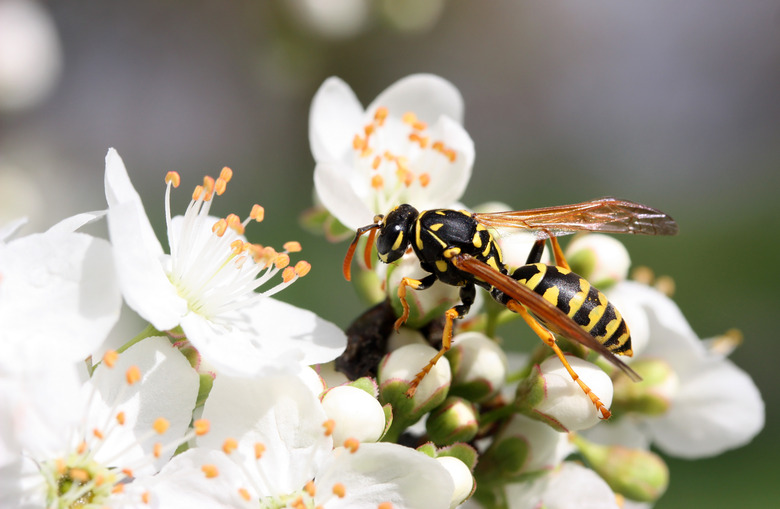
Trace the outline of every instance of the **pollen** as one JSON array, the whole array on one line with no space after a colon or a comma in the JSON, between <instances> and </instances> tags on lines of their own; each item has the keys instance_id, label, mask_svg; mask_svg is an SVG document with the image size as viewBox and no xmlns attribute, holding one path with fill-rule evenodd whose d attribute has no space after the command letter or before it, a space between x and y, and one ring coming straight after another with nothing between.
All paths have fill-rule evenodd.
<instances>
[{"instance_id":1,"label":"pollen","mask_svg":"<svg viewBox=\"0 0 780 509\"><path fill-rule=\"evenodd\" d=\"M212 232L219 237L221 237L226 233L228 225L226 220L224 218L220 218L212 227Z\"/></svg>"},{"instance_id":2,"label":"pollen","mask_svg":"<svg viewBox=\"0 0 780 509\"><path fill-rule=\"evenodd\" d=\"M112 494L120 494L124 492L124 488L126 486L123 484L115 484L111 490Z\"/></svg>"},{"instance_id":3,"label":"pollen","mask_svg":"<svg viewBox=\"0 0 780 509\"><path fill-rule=\"evenodd\" d=\"M239 488L238 491L240 497L244 500L248 502L251 500L251 495L247 489L245 488Z\"/></svg>"},{"instance_id":4,"label":"pollen","mask_svg":"<svg viewBox=\"0 0 780 509\"><path fill-rule=\"evenodd\" d=\"M390 502L386 501L381 503L377 506L377 509L393 509L393 504Z\"/></svg>"},{"instance_id":5,"label":"pollen","mask_svg":"<svg viewBox=\"0 0 780 509\"><path fill-rule=\"evenodd\" d=\"M282 274L282 278L284 283L288 283L293 280L296 276L294 268L288 266L283 270Z\"/></svg>"},{"instance_id":6,"label":"pollen","mask_svg":"<svg viewBox=\"0 0 780 509\"><path fill-rule=\"evenodd\" d=\"M381 189L383 186L383 182L384 184L383 178L379 175L374 175L371 179L371 186L375 189Z\"/></svg>"},{"instance_id":7,"label":"pollen","mask_svg":"<svg viewBox=\"0 0 780 509\"><path fill-rule=\"evenodd\" d=\"M158 417L154 422L152 428L159 434L164 434L168 429L171 423L166 419L162 417Z\"/></svg>"},{"instance_id":8,"label":"pollen","mask_svg":"<svg viewBox=\"0 0 780 509\"><path fill-rule=\"evenodd\" d=\"M374 120L381 126L384 122L387 117L389 112L387 107L382 106L377 108L374 115Z\"/></svg>"},{"instance_id":9,"label":"pollen","mask_svg":"<svg viewBox=\"0 0 780 509\"><path fill-rule=\"evenodd\" d=\"M310 497L314 497L316 493L316 487L313 481L309 480L304 487L304 489L306 492Z\"/></svg>"},{"instance_id":10,"label":"pollen","mask_svg":"<svg viewBox=\"0 0 780 509\"><path fill-rule=\"evenodd\" d=\"M413 112L407 112L402 115L402 121L407 124L411 125L415 124L418 120L416 114Z\"/></svg>"},{"instance_id":11,"label":"pollen","mask_svg":"<svg viewBox=\"0 0 780 509\"><path fill-rule=\"evenodd\" d=\"M283 246L286 251L290 253L297 252L301 252L302 248L300 243L296 241L287 241Z\"/></svg>"},{"instance_id":12,"label":"pollen","mask_svg":"<svg viewBox=\"0 0 780 509\"><path fill-rule=\"evenodd\" d=\"M199 419L194 421L193 426L196 435L201 436L205 435L209 431L210 427L210 422L206 419Z\"/></svg>"},{"instance_id":13,"label":"pollen","mask_svg":"<svg viewBox=\"0 0 780 509\"><path fill-rule=\"evenodd\" d=\"M141 496L142 502L145 504L149 504L151 499L151 495L150 492L146 491Z\"/></svg>"},{"instance_id":14,"label":"pollen","mask_svg":"<svg viewBox=\"0 0 780 509\"><path fill-rule=\"evenodd\" d=\"M334 494L338 496L340 498L344 498L346 495L346 487L341 483L335 483L332 490Z\"/></svg>"},{"instance_id":15,"label":"pollen","mask_svg":"<svg viewBox=\"0 0 780 509\"><path fill-rule=\"evenodd\" d=\"M422 173L419 177L419 181L422 187L427 187L430 183L431 179L430 174L426 173Z\"/></svg>"},{"instance_id":16,"label":"pollen","mask_svg":"<svg viewBox=\"0 0 780 509\"><path fill-rule=\"evenodd\" d=\"M155 458L160 458L162 454L163 449L163 445L158 442L154 444L153 449L153 454Z\"/></svg>"},{"instance_id":17,"label":"pollen","mask_svg":"<svg viewBox=\"0 0 780 509\"><path fill-rule=\"evenodd\" d=\"M96 428L94 429L93 430L93 436L94 436L99 439L102 440L104 437L103 433L97 428Z\"/></svg>"},{"instance_id":18,"label":"pollen","mask_svg":"<svg viewBox=\"0 0 780 509\"><path fill-rule=\"evenodd\" d=\"M225 165L220 172L220 174L219 178L223 180L227 183L228 182L232 179L233 173L232 169L226 166Z\"/></svg>"},{"instance_id":19,"label":"pollen","mask_svg":"<svg viewBox=\"0 0 780 509\"><path fill-rule=\"evenodd\" d=\"M263 443L257 442L254 445L254 452L256 460L259 460L262 456L266 449L266 448Z\"/></svg>"},{"instance_id":20,"label":"pollen","mask_svg":"<svg viewBox=\"0 0 780 509\"><path fill-rule=\"evenodd\" d=\"M114 366L119 357L119 353L114 350L109 350L104 354L103 359L104 364L110 368Z\"/></svg>"},{"instance_id":21,"label":"pollen","mask_svg":"<svg viewBox=\"0 0 780 509\"><path fill-rule=\"evenodd\" d=\"M236 256L248 249L246 243L240 239L237 239L231 243L230 246L233 253Z\"/></svg>"},{"instance_id":22,"label":"pollen","mask_svg":"<svg viewBox=\"0 0 780 509\"><path fill-rule=\"evenodd\" d=\"M350 450L351 453L355 453L359 448L360 444L359 440L356 439L351 437L346 439L343 444L346 449Z\"/></svg>"},{"instance_id":23,"label":"pollen","mask_svg":"<svg viewBox=\"0 0 780 509\"><path fill-rule=\"evenodd\" d=\"M137 382L141 380L141 374L140 370L138 366L132 365L126 372L126 380L128 385L132 385Z\"/></svg>"},{"instance_id":24,"label":"pollen","mask_svg":"<svg viewBox=\"0 0 780 509\"><path fill-rule=\"evenodd\" d=\"M288 254L284 253L278 253L274 260L274 264L277 269L282 269L288 266L290 262L290 258Z\"/></svg>"},{"instance_id":25,"label":"pollen","mask_svg":"<svg viewBox=\"0 0 780 509\"><path fill-rule=\"evenodd\" d=\"M87 449L87 442L82 440L77 447L77 449L76 450L79 455L83 454Z\"/></svg>"},{"instance_id":26,"label":"pollen","mask_svg":"<svg viewBox=\"0 0 780 509\"><path fill-rule=\"evenodd\" d=\"M216 466L212 464L205 464L201 466L201 471L205 474L206 478L216 478L219 474L219 472Z\"/></svg>"},{"instance_id":27,"label":"pollen","mask_svg":"<svg viewBox=\"0 0 780 509\"><path fill-rule=\"evenodd\" d=\"M378 155L376 155L373 160L372 165L372 169L377 170L381 164L382 160L382 157Z\"/></svg>"},{"instance_id":28,"label":"pollen","mask_svg":"<svg viewBox=\"0 0 780 509\"><path fill-rule=\"evenodd\" d=\"M119 411L121 412L118 412L115 418L119 425L124 425L126 419L125 414L123 411Z\"/></svg>"},{"instance_id":29,"label":"pollen","mask_svg":"<svg viewBox=\"0 0 780 509\"><path fill-rule=\"evenodd\" d=\"M311 269L311 264L306 261L302 260L297 262L294 269L297 276L302 277L308 274Z\"/></svg>"},{"instance_id":30,"label":"pollen","mask_svg":"<svg viewBox=\"0 0 780 509\"><path fill-rule=\"evenodd\" d=\"M133 470L129 468L124 468L120 470L125 476L129 478L133 478L134 476Z\"/></svg>"},{"instance_id":31,"label":"pollen","mask_svg":"<svg viewBox=\"0 0 780 509\"><path fill-rule=\"evenodd\" d=\"M173 171L169 171L166 175L165 180L166 184L171 184L174 188L178 188L181 182L181 178L178 172Z\"/></svg>"},{"instance_id":32,"label":"pollen","mask_svg":"<svg viewBox=\"0 0 780 509\"><path fill-rule=\"evenodd\" d=\"M229 455L230 454L237 449L238 445L236 439L232 438L228 438L223 442L222 449L224 453Z\"/></svg>"},{"instance_id":33,"label":"pollen","mask_svg":"<svg viewBox=\"0 0 780 509\"><path fill-rule=\"evenodd\" d=\"M218 196L221 196L225 192L227 185L227 181L221 178L217 178L215 182L215 191Z\"/></svg>"},{"instance_id":34,"label":"pollen","mask_svg":"<svg viewBox=\"0 0 780 509\"><path fill-rule=\"evenodd\" d=\"M334 430L335 426L335 421L332 419L327 419L323 424L324 429L325 427L325 435L327 436L331 436Z\"/></svg>"},{"instance_id":35,"label":"pollen","mask_svg":"<svg viewBox=\"0 0 780 509\"><path fill-rule=\"evenodd\" d=\"M229 214L226 218L227 224L232 230L241 235L243 235L245 230L244 226L240 218L235 214Z\"/></svg>"},{"instance_id":36,"label":"pollen","mask_svg":"<svg viewBox=\"0 0 780 509\"><path fill-rule=\"evenodd\" d=\"M89 478L89 474L86 470L78 468L70 468L68 472L69 476L74 480L80 483L85 483L90 480Z\"/></svg>"}]
</instances>

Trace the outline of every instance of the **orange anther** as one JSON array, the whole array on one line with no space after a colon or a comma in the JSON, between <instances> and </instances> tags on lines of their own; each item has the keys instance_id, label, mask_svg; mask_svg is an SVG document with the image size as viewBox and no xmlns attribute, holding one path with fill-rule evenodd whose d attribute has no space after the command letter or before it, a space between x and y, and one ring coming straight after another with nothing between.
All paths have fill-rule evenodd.
<instances>
[{"instance_id":1,"label":"orange anther","mask_svg":"<svg viewBox=\"0 0 780 509\"><path fill-rule=\"evenodd\" d=\"M200 436L204 435L209 432L210 426L210 422L206 419L198 419L193 422L193 427L196 435Z\"/></svg>"},{"instance_id":2,"label":"orange anther","mask_svg":"<svg viewBox=\"0 0 780 509\"><path fill-rule=\"evenodd\" d=\"M356 134L353 139L353 148L356 150L362 150L365 145L364 142L363 138L362 138L357 134Z\"/></svg>"},{"instance_id":3,"label":"orange anther","mask_svg":"<svg viewBox=\"0 0 780 509\"><path fill-rule=\"evenodd\" d=\"M119 354L114 350L109 350L104 354L103 359L103 363L110 368L114 366L115 362L118 360Z\"/></svg>"},{"instance_id":4,"label":"orange anther","mask_svg":"<svg viewBox=\"0 0 780 509\"><path fill-rule=\"evenodd\" d=\"M426 173L422 173L419 177L419 180L422 187L427 187L430 183L431 179L430 174Z\"/></svg>"},{"instance_id":5,"label":"orange anther","mask_svg":"<svg viewBox=\"0 0 780 509\"><path fill-rule=\"evenodd\" d=\"M84 453L87 449L87 445L86 441L81 441L77 447L77 452L79 455Z\"/></svg>"},{"instance_id":6,"label":"orange anther","mask_svg":"<svg viewBox=\"0 0 780 509\"><path fill-rule=\"evenodd\" d=\"M220 177L219 178L223 180L227 183L228 182L232 179L233 173L232 169L226 166L224 167L223 167L220 173Z\"/></svg>"},{"instance_id":7,"label":"orange anther","mask_svg":"<svg viewBox=\"0 0 780 509\"><path fill-rule=\"evenodd\" d=\"M360 441L355 438L347 438L344 442L343 444L346 449L350 450L350 452L355 453L358 449L360 445Z\"/></svg>"},{"instance_id":8,"label":"orange anther","mask_svg":"<svg viewBox=\"0 0 780 509\"><path fill-rule=\"evenodd\" d=\"M166 184L170 184L175 188L177 188L180 184L180 180L181 180L180 176L177 172L173 171L169 171L166 175L165 180Z\"/></svg>"},{"instance_id":9,"label":"orange anther","mask_svg":"<svg viewBox=\"0 0 780 509\"><path fill-rule=\"evenodd\" d=\"M121 411L117 413L116 417L115 417L117 422L121 425L124 425L125 423L125 413L122 411Z\"/></svg>"},{"instance_id":10,"label":"orange anther","mask_svg":"<svg viewBox=\"0 0 780 509\"><path fill-rule=\"evenodd\" d=\"M232 251L234 255L238 255L245 251L247 248L248 243L245 242L240 239L235 239L230 245Z\"/></svg>"},{"instance_id":11,"label":"orange anther","mask_svg":"<svg viewBox=\"0 0 780 509\"><path fill-rule=\"evenodd\" d=\"M422 131L426 129L427 129L427 123L418 120L413 123L412 124L412 128L417 131Z\"/></svg>"},{"instance_id":12,"label":"orange anther","mask_svg":"<svg viewBox=\"0 0 780 509\"><path fill-rule=\"evenodd\" d=\"M205 192L205 191L202 185L197 185L193 191L192 198L193 202L198 200L202 197Z\"/></svg>"},{"instance_id":13,"label":"orange anther","mask_svg":"<svg viewBox=\"0 0 780 509\"><path fill-rule=\"evenodd\" d=\"M372 163L372 169L377 170L381 164L382 158L382 157L378 155L376 155L373 160Z\"/></svg>"},{"instance_id":14,"label":"orange anther","mask_svg":"<svg viewBox=\"0 0 780 509\"><path fill-rule=\"evenodd\" d=\"M328 436L332 435L333 432L335 427L335 421L332 419L327 419L323 424L324 429L325 427L325 435Z\"/></svg>"},{"instance_id":15,"label":"orange anther","mask_svg":"<svg viewBox=\"0 0 780 509\"><path fill-rule=\"evenodd\" d=\"M444 155L448 158L451 163L455 162L456 158L456 151L450 148L448 148L444 151Z\"/></svg>"},{"instance_id":16,"label":"orange anther","mask_svg":"<svg viewBox=\"0 0 780 509\"><path fill-rule=\"evenodd\" d=\"M372 134L375 132L375 127L373 124L369 124L364 127L364 132L367 139Z\"/></svg>"},{"instance_id":17,"label":"orange anther","mask_svg":"<svg viewBox=\"0 0 780 509\"><path fill-rule=\"evenodd\" d=\"M94 428L92 434L97 438L102 440L104 437L103 433L97 428Z\"/></svg>"},{"instance_id":18,"label":"orange anther","mask_svg":"<svg viewBox=\"0 0 780 509\"><path fill-rule=\"evenodd\" d=\"M126 371L126 380L128 385L132 385L137 382L141 379L141 374L140 370L137 366L133 365Z\"/></svg>"},{"instance_id":19,"label":"orange anther","mask_svg":"<svg viewBox=\"0 0 780 509\"><path fill-rule=\"evenodd\" d=\"M252 208L250 214L250 218L258 222L262 222L264 218L264 208L256 203Z\"/></svg>"},{"instance_id":20,"label":"orange anther","mask_svg":"<svg viewBox=\"0 0 780 509\"><path fill-rule=\"evenodd\" d=\"M375 189L381 189L383 186L383 179L381 175L374 175L371 180L371 186Z\"/></svg>"},{"instance_id":21,"label":"orange anther","mask_svg":"<svg viewBox=\"0 0 780 509\"><path fill-rule=\"evenodd\" d=\"M134 476L132 469L128 468L124 468L120 470L125 476L129 478L133 478Z\"/></svg>"},{"instance_id":22,"label":"orange anther","mask_svg":"<svg viewBox=\"0 0 780 509\"><path fill-rule=\"evenodd\" d=\"M123 484L115 484L111 490L112 494L120 494L124 492L124 489L125 485Z\"/></svg>"},{"instance_id":23,"label":"orange anther","mask_svg":"<svg viewBox=\"0 0 780 509\"><path fill-rule=\"evenodd\" d=\"M387 117L389 112L387 107L381 106L376 109L376 110L374 114L374 119L381 125Z\"/></svg>"},{"instance_id":24,"label":"orange anther","mask_svg":"<svg viewBox=\"0 0 780 509\"><path fill-rule=\"evenodd\" d=\"M79 468L71 468L68 473L72 479L81 483L85 483L90 480L89 474L86 470Z\"/></svg>"},{"instance_id":25,"label":"orange anther","mask_svg":"<svg viewBox=\"0 0 780 509\"><path fill-rule=\"evenodd\" d=\"M224 453L229 455L230 454L237 449L238 445L237 441L233 438L227 438L223 443L222 449Z\"/></svg>"},{"instance_id":26,"label":"orange anther","mask_svg":"<svg viewBox=\"0 0 780 509\"><path fill-rule=\"evenodd\" d=\"M158 434L162 434L166 432L170 426L170 422L166 419L162 417L158 417L154 422L152 427Z\"/></svg>"},{"instance_id":27,"label":"orange anther","mask_svg":"<svg viewBox=\"0 0 780 509\"><path fill-rule=\"evenodd\" d=\"M262 456L266 449L266 448L262 443L258 442L254 444L254 451L256 460L259 460Z\"/></svg>"},{"instance_id":28,"label":"orange anther","mask_svg":"<svg viewBox=\"0 0 780 509\"><path fill-rule=\"evenodd\" d=\"M431 148L440 152L444 150L444 145L442 141L437 141L432 144Z\"/></svg>"},{"instance_id":29,"label":"orange anther","mask_svg":"<svg viewBox=\"0 0 780 509\"><path fill-rule=\"evenodd\" d=\"M241 498L248 502L251 500L251 495L247 489L245 488L239 488L238 492Z\"/></svg>"},{"instance_id":30,"label":"orange anther","mask_svg":"<svg viewBox=\"0 0 780 509\"><path fill-rule=\"evenodd\" d=\"M304 489L306 492L310 497L314 497L316 493L316 487L313 481L309 480L304 487Z\"/></svg>"},{"instance_id":31,"label":"orange anther","mask_svg":"<svg viewBox=\"0 0 780 509\"><path fill-rule=\"evenodd\" d=\"M332 490L334 494L338 496L340 498L344 498L346 494L346 490L345 486L341 483L335 483L333 486Z\"/></svg>"},{"instance_id":32,"label":"orange anther","mask_svg":"<svg viewBox=\"0 0 780 509\"><path fill-rule=\"evenodd\" d=\"M299 252L302 250L301 244L299 242L295 241L287 241L283 246L284 248L288 253Z\"/></svg>"},{"instance_id":33,"label":"orange anther","mask_svg":"<svg viewBox=\"0 0 780 509\"><path fill-rule=\"evenodd\" d=\"M153 454L155 458L160 458L162 454L163 449L163 445L158 442L154 444L153 449Z\"/></svg>"},{"instance_id":34,"label":"orange anther","mask_svg":"<svg viewBox=\"0 0 780 509\"><path fill-rule=\"evenodd\" d=\"M295 272L298 277L302 277L308 274L311 269L311 265L307 262L303 260L297 262L295 266Z\"/></svg>"},{"instance_id":35,"label":"orange anther","mask_svg":"<svg viewBox=\"0 0 780 509\"><path fill-rule=\"evenodd\" d=\"M278 253L274 260L274 264L277 269L282 269L288 266L290 262L290 258L288 254L284 253Z\"/></svg>"},{"instance_id":36,"label":"orange anther","mask_svg":"<svg viewBox=\"0 0 780 509\"><path fill-rule=\"evenodd\" d=\"M204 176L203 181L203 187L207 194L212 194L214 190L215 186L215 180L214 178L207 175L208 176Z\"/></svg>"},{"instance_id":37,"label":"orange anther","mask_svg":"<svg viewBox=\"0 0 780 509\"><path fill-rule=\"evenodd\" d=\"M284 283L288 283L295 279L296 275L295 270L293 267L288 266L283 270L282 274L282 278Z\"/></svg>"},{"instance_id":38,"label":"orange anther","mask_svg":"<svg viewBox=\"0 0 780 509\"><path fill-rule=\"evenodd\" d=\"M391 502L386 502L388 501L380 503L377 507L377 509L393 509L393 506Z\"/></svg>"},{"instance_id":39,"label":"orange anther","mask_svg":"<svg viewBox=\"0 0 780 509\"><path fill-rule=\"evenodd\" d=\"M98 474L93 478L93 482L94 482L96 486L100 486L104 484L105 482L105 478L102 474Z\"/></svg>"},{"instance_id":40,"label":"orange anther","mask_svg":"<svg viewBox=\"0 0 780 509\"><path fill-rule=\"evenodd\" d=\"M225 233L227 229L228 225L227 221L223 218L220 218L212 227L212 232L218 236L218 237L222 237Z\"/></svg>"},{"instance_id":41,"label":"orange anther","mask_svg":"<svg viewBox=\"0 0 780 509\"><path fill-rule=\"evenodd\" d=\"M202 473L203 472L207 478L214 478L218 476L219 472L216 466L212 464L205 464L201 466Z\"/></svg>"},{"instance_id":42,"label":"orange anther","mask_svg":"<svg viewBox=\"0 0 780 509\"><path fill-rule=\"evenodd\" d=\"M146 491L141 496L142 502L145 504L149 504L151 499L151 495L150 492Z\"/></svg>"},{"instance_id":43,"label":"orange anther","mask_svg":"<svg viewBox=\"0 0 780 509\"><path fill-rule=\"evenodd\" d=\"M412 125L416 122L417 122L417 117L415 113L413 112L407 112L402 115L402 121L407 124Z\"/></svg>"},{"instance_id":44,"label":"orange anther","mask_svg":"<svg viewBox=\"0 0 780 509\"><path fill-rule=\"evenodd\" d=\"M215 186L214 190L217 195L220 196L225 192L227 184L227 183L228 182L221 178L217 178L215 182Z\"/></svg>"}]
</instances>

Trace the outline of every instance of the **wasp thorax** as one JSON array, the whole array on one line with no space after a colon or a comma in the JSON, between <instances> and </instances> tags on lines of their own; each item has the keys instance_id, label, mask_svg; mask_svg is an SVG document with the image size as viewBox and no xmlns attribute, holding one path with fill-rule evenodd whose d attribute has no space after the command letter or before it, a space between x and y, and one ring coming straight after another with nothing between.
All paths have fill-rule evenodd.
<instances>
[{"instance_id":1,"label":"wasp thorax","mask_svg":"<svg viewBox=\"0 0 780 509\"><path fill-rule=\"evenodd\" d=\"M419 214L415 208L407 204L403 204L396 207L385 217L378 234L376 243L379 259L386 263L391 263L401 258L410 243L410 232L413 225Z\"/></svg>"}]
</instances>

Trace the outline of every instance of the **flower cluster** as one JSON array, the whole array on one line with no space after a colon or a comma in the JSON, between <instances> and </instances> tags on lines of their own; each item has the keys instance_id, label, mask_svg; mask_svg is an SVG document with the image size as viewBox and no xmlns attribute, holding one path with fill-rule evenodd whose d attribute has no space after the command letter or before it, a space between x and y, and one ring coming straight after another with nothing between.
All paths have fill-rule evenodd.
<instances>
[{"instance_id":1,"label":"flower cluster","mask_svg":"<svg viewBox=\"0 0 780 509\"><path fill-rule=\"evenodd\" d=\"M695 335L672 300L650 281L628 281L630 258L621 243L600 235L582 236L568 246L567 257L574 270L600 287L632 326L634 356L629 365L643 380L636 382L580 347L557 338L567 356L556 357L546 344L529 353L505 352L495 329L520 315L478 294L468 315L455 321L452 348L437 359L444 312L461 302L458 289L437 281L423 292L408 282L427 274L411 252L392 265L363 266L355 285L370 304L345 332L315 314L273 298L312 270L295 240L275 249L249 240L250 231L265 215L261 205L248 206L244 215L211 216L213 202L224 199L234 173L227 167L196 185L183 215L174 214L170 198L182 181L173 171L164 177L164 202L150 219L117 151L109 149L105 169L106 209L69 217L42 233L18 236L23 220L0 226L0 507L95 508L103 507L312 508L594 507L638 506L655 502L668 484L668 470L651 445L668 455L696 459L746 444L763 426L763 403L751 378L726 358L734 343L726 336L703 342ZM400 203L410 203L421 210L456 207L471 177L475 147L462 125L463 102L455 86L433 75L412 75L393 85L364 110L346 83L331 77L314 96L309 124L319 224L330 234L360 228ZM149 325L114 350L116 326L123 303ZM521 266L536 238L498 237L507 264ZM107 239L86 234L84 226L98 221L107 224ZM167 248L155 237L152 221L165 225ZM593 402L597 399L614 414L607 423ZM409 287L406 306L399 300L398 285Z\"/></svg>"}]
</instances>

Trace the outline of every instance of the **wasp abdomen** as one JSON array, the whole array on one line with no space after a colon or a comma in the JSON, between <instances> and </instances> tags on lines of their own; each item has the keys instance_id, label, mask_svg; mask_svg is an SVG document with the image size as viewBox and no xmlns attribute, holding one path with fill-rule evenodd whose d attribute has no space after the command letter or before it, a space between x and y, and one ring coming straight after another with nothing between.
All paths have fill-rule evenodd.
<instances>
[{"instance_id":1,"label":"wasp abdomen","mask_svg":"<svg viewBox=\"0 0 780 509\"><path fill-rule=\"evenodd\" d=\"M537 263L522 266L513 272L512 277L539 295L565 313L577 324L613 353L623 355L632 355L630 335L627 325L618 311L607 299L605 295L590 284L586 279L567 269L561 267ZM559 332L554 325L544 322L546 326L555 332Z\"/></svg>"}]
</instances>

